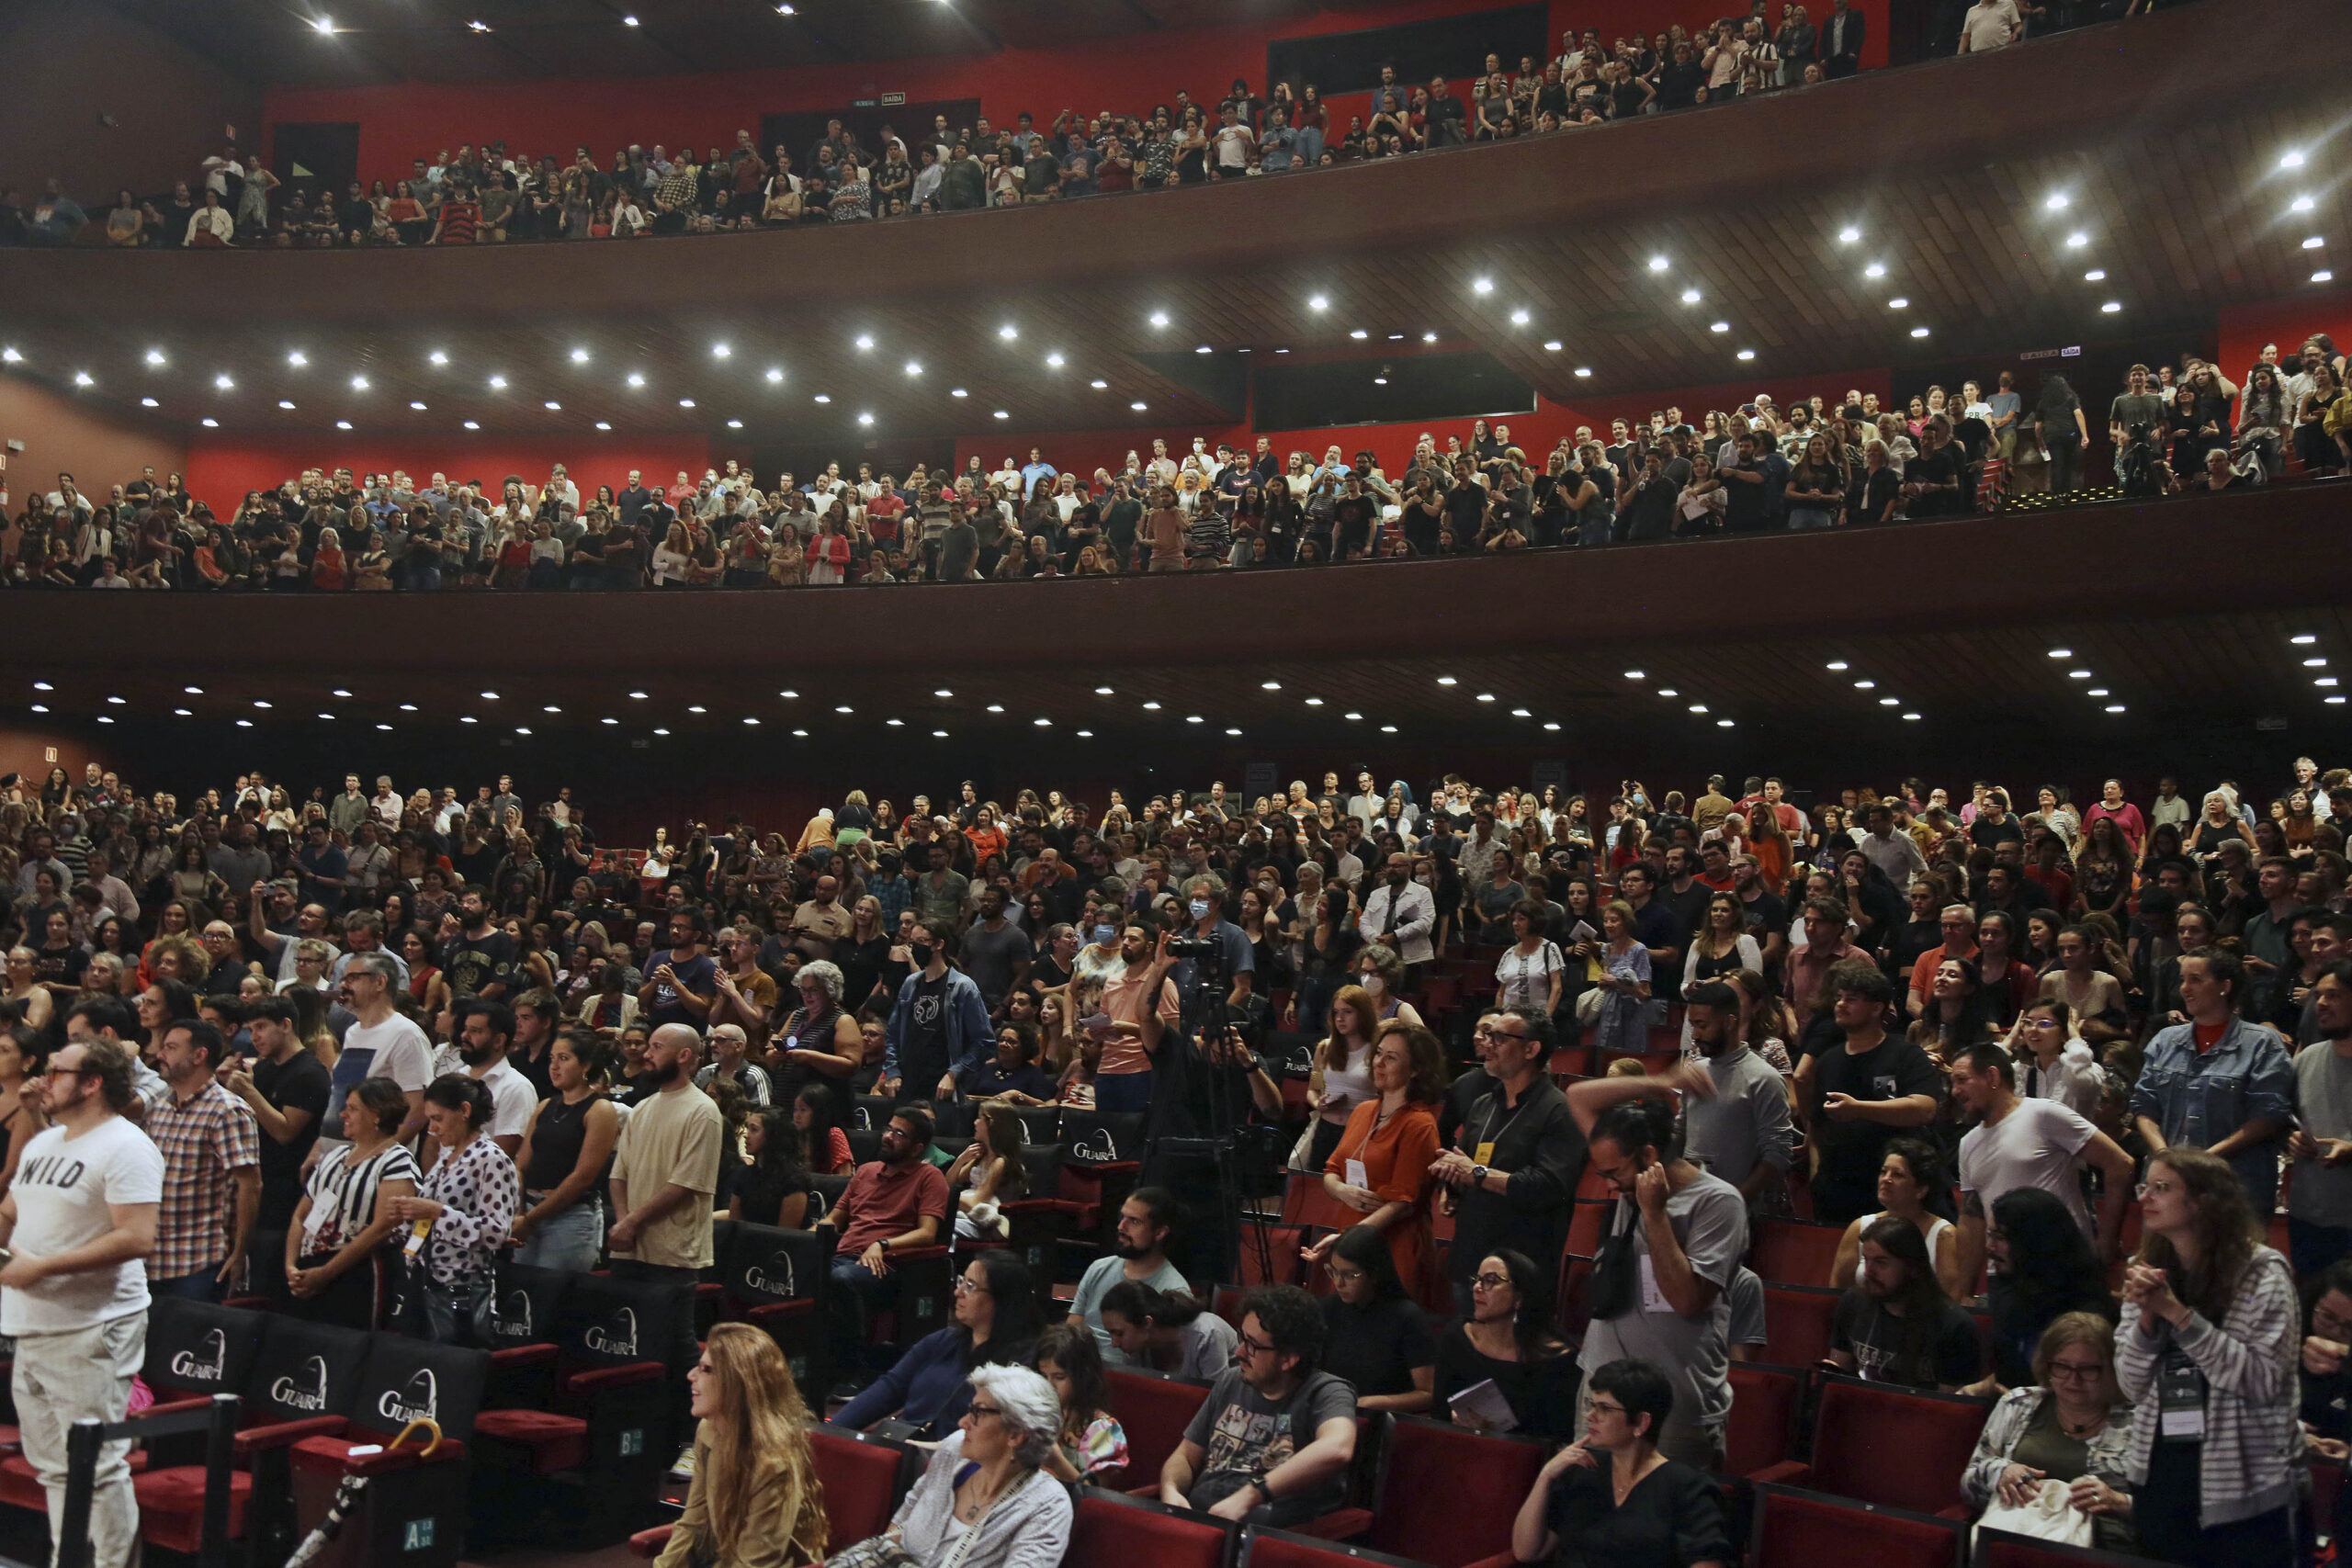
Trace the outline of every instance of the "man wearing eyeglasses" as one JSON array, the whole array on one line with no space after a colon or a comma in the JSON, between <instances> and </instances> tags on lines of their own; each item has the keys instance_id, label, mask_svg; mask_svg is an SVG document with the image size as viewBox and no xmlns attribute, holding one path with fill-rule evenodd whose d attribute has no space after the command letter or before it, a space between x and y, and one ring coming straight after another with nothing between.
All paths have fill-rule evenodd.
<instances>
[{"instance_id":1,"label":"man wearing eyeglasses","mask_svg":"<svg viewBox=\"0 0 2352 1568\"><path fill-rule=\"evenodd\" d=\"M1217 1378L1160 1472L1160 1501L1262 1527L1287 1528L1329 1511L1340 1504L1356 1439L1356 1399L1351 1384L1317 1368L1324 1341L1324 1319L1313 1297L1294 1285L1259 1287L1245 1297L1232 1368Z\"/></svg>"},{"instance_id":2,"label":"man wearing eyeglasses","mask_svg":"<svg viewBox=\"0 0 2352 1568\"><path fill-rule=\"evenodd\" d=\"M1550 1046L1542 1021L1527 1013L1498 1013L1486 1020L1486 1071L1494 1084L1462 1117L1453 1147L1439 1155L1430 1174L1449 1190L1440 1197L1455 1213L1456 1235L1448 1255L1455 1299L1465 1317L1470 1312L1470 1277L1479 1261L1503 1246L1523 1252L1550 1278L1564 1247L1573 1197L1586 1160L1586 1145L1557 1087L1543 1070Z\"/></svg>"},{"instance_id":3,"label":"man wearing eyeglasses","mask_svg":"<svg viewBox=\"0 0 2352 1568\"><path fill-rule=\"evenodd\" d=\"M0 1332L16 1337L12 1387L25 1456L43 1483L54 1540L62 1521L69 1429L78 1419L121 1422L143 1356L149 1293L143 1260L154 1250L164 1170L162 1152L122 1113L135 1103L129 1049L111 1040L74 1041L54 1053L45 1077L25 1086L25 1095L52 1123L28 1142L0 1213L0 1248L14 1248L0 1272ZM138 1512L127 1461L127 1440L100 1449L89 1520L93 1562L112 1567L131 1561L137 1550Z\"/></svg>"}]
</instances>

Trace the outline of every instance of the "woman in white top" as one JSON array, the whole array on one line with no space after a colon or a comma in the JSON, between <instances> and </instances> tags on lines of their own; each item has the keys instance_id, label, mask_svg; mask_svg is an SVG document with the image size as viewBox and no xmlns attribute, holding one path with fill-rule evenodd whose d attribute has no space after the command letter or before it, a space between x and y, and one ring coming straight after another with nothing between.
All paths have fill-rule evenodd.
<instances>
[{"instance_id":1,"label":"woman in white top","mask_svg":"<svg viewBox=\"0 0 2352 1568\"><path fill-rule=\"evenodd\" d=\"M1566 961L1558 944L1544 935L1547 912L1543 903L1531 897L1514 904L1509 919L1516 941L1498 960L1496 970L1498 986L1497 1005L1502 1009L1540 1014L1547 1018L1556 1015L1563 993Z\"/></svg>"},{"instance_id":2,"label":"woman in white top","mask_svg":"<svg viewBox=\"0 0 2352 1568\"><path fill-rule=\"evenodd\" d=\"M1828 1284L1838 1290L1859 1285L1860 1278L1860 1235L1875 1221L1890 1213L1904 1218L1919 1228L1945 1293L1955 1300L1965 1300L1961 1280L1957 1231L1951 1223L1927 1211L1924 1201L1938 1178L1936 1154L1926 1142L1905 1136L1889 1142L1877 1183L1877 1194L1883 1207L1882 1213L1861 1216L1849 1224L1838 1245Z\"/></svg>"},{"instance_id":3,"label":"woman in white top","mask_svg":"<svg viewBox=\"0 0 2352 1568\"><path fill-rule=\"evenodd\" d=\"M2093 1048L2072 1031L2072 1011L2064 1000L2044 997L2023 1009L2006 1043L2018 1062L2018 1092L2023 1097L2051 1099L2089 1120L2104 1097L2106 1080Z\"/></svg>"},{"instance_id":4,"label":"woman in white top","mask_svg":"<svg viewBox=\"0 0 2352 1568\"><path fill-rule=\"evenodd\" d=\"M1370 993L1359 984L1341 987L1335 995L1329 1012L1329 1033L1317 1046L1308 1103L1317 1117L1306 1168L1318 1173L1340 1140L1355 1105L1374 1097L1370 1061L1379 1023L1378 1010Z\"/></svg>"}]
</instances>

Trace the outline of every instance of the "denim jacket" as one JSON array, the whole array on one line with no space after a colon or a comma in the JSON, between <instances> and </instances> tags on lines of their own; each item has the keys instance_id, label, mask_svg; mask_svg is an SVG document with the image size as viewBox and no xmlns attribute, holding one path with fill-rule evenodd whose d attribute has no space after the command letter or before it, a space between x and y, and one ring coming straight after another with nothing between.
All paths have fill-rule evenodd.
<instances>
[{"instance_id":1,"label":"denim jacket","mask_svg":"<svg viewBox=\"0 0 2352 1568\"><path fill-rule=\"evenodd\" d=\"M2284 1128L2293 1114L2295 1082L2288 1047L2272 1030L2235 1017L2211 1053L2198 1052L2192 1023L2165 1028L2151 1039L2131 1103L2131 1113L2155 1121L2167 1144L2209 1148L2256 1117ZM2278 1150L2275 1140L2238 1152L2230 1158L2259 1215L2268 1215L2276 1198Z\"/></svg>"}]
</instances>

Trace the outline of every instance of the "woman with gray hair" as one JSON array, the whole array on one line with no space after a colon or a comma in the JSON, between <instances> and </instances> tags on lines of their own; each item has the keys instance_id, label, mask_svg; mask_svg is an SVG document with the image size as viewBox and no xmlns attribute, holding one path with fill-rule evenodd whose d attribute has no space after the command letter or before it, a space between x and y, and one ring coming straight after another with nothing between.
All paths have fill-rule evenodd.
<instances>
[{"instance_id":1,"label":"woman with gray hair","mask_svg":"<svg viewBox=\"0 0 2352 1568\"><path fill-rule=\"evenodd\" d=\"M842 970L831 961L819 959L802 964L794 978L799 1001L771 1037L773 1051L771 1072L776 1091L774 1103L790 1106L804 1088L812 1082L845 1085L864 1061L865 1044L856 1019L842 1008L844 979Z\"/></svg>"},{"instance_id":2,"label":"woman with gray hair","mask_svg":"<svg viewBox=\"0 0 2352 1568\"><path fill-rule=\"evenodd\" d=\"M1061 1405L1053 1387L1042 1375L1026 1367L991 1363L976 1369L969 1377L974 1393L956 1432L941 1442L884 1534L833 1553L831 1568L879 1568L910 1562L920 1568L941 1568L951 1561L959 1568L1058 1568L1069 1541L1074 1509L1069 1491L1051 1476L1038 1473L1060 1440Z\"/></svg>"}]
</instances>

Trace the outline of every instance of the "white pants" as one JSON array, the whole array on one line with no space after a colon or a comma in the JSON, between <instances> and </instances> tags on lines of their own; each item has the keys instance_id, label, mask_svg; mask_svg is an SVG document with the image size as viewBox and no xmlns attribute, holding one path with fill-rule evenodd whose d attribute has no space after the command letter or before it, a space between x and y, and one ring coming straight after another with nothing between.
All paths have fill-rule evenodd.
<instances>
[{"instance_id":1,"label":"white pants","mask_svg":"<svg viewBox=\"0 0 2352 1568\"><path fill-rule=\"evenodd\" d=\"M24 1454L46 1491L54 1564L67 1486L67 1433L75 1421L86 1417L110 1424L125 1419L131 1382L142 1363L148 1315L141 1310L77 1331L22 1335L17 1337L12 1383ZM89 1528L96 1568L128 1568L138 1562L138 1514L127 1457L130 1445L127 1439L103 1444L96 1467Z\"/></svg>"}]
</instances>

